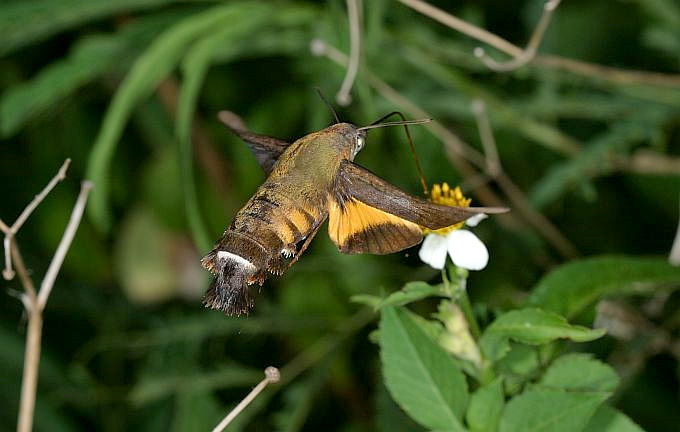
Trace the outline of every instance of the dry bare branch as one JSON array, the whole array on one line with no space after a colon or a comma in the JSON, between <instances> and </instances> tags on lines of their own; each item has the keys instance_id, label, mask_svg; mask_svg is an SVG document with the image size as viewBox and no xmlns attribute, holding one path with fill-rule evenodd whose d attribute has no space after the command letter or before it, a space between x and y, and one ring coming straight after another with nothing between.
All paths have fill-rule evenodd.
<instances>
[{"instance_id":1,"label":"dry bare branch","mask_svg":"<svg viewBox=\"0 0 680 432\"><path fill-rule=\"evenodd\" d=\"M350 34L350 54L345 77L342 83L341 87L336 96L337 103L342 106L348 106L351 102L351 97L350 92L356 77L358 70L360 58L361 39L361 25L360 21L361 11L361 0L346 0L347 5Z\"/></svg>"},{"instance_id":2,"label":"dry bare branch","mask_svg":"<svg viewBox=\"0 0 680 432\"><path fill-rule=\"evenodd\" d=\"M38 296L38 307L42 310L45 306L52 289L58 273L77 230L84 212L89 193L93 187L92 181L83 181L81 185L81 190L75 204L69 221L59 244L42 282Z\"/></svg>"},{"instance_id":3,"label":"dry bare branch","mask_svg":"<svg viewBox=\"0 0 680 432\"><path fill-rule=\"evenodd\" d=\"M619 84L625 84L630 85L639 84L670 87L680 86L680 75L645 71L628 70L615 68L554 55L535 55L532 64L564 70L576 74ZM525 50L492 33L464 21L448 13L421 0L398 0L403 4L455 30L467 35L499 50L515 58L520 57Z\"/></svg>"},{"instance_id":4,"label":"dry bare branch","mask_svg":"<svg viewBox=\"0 0 680 432\"><path fill-rule=\"evenodd\" d=\"M224 430L232 420L238 416L270 383L277 383L280 379L280 373L277 368L270 366L265 369L265 378L240 402L211 432L220 432Z\"/></svg>"},{"instance_id":5,"label":"dry bare branch","mask_svg":"<svg viewBox=\"0 0 680 432\"><path fill-rule=\"evenodd\" d=\"M12 238L17 234L19 230L30 215L56 185L56 184L64 179L71 160L66 159L57 173L43 189L25 208L10 228L4 222L0 225L0 229L6 234L3 242L5 255L5 267L3 271L3 277L7 280L11 280L15 273L12 268L11 251Z\"/></svg>"},{"instance_id":6,"label":"dry bare branch","mask_svg":"<svg viewBox=\"0 0 680 432\"><path fill-rule=\"evenodd\" d=\"M504 72L511 71L520 67L528 63L533 60L554 12L561 0L550 0L545 3L542 15L526 47L521 54L506 62L497 62L486 54L484 48L480 47L475 48L474 55L480 59L486 66L495 71Z\"/></svg>"},{"instance_id":7,"label":"dry bare branch","mask_svg":"<svg viewBox=\"0 0 680 432\"><path fill-rule=\"evenodd\" d=\"M494 137L488 117L486 114L486 110L484 102L479 99L477 99L472 102L472 110L475 116L480 137L480 140L484 149L488 174L492 177L496 177L500 173L502 169Z\"/></svg>"},{"instance_id":8,"label":"dry bare branch","mask_svg":"<svg viewBox=\"0 0 680 432\"><path fill-rule=\"evenodd\" d=\"M680 266L680 217L679 219L678 226L669 257L669 262L673 265Z\"/></svg>"},{"instance_id":9,"label":"dry bare branch","mask_svg":"<svg viewBox=\"0 0 680 432\"><path fill-rule=\"evenodd\" d=\"M493 33L462 20L422 0L398 0L403 4L451 28L489 45L514 57L518 57L524 51L520 48Z\"/></svg>"},{"instance_id":10,"label":"dry bare branch","mask_svg":"<svg viewBox=\"0 0 680 432\"><path fill-rule=\"evenodd\" d=\"M33 282L25 266L21 254L13 236L29 215L57 182L64 178L69 161L68 158L57 175L39 195L29 204L15 224L8 230L9 244L7 250L11 251L12 259L25 291L21 298L28 316L28 323L18 421L17 432L31 432L33 423L40 357L43 322L43 311L59 270L76 232L85 209L86 204L89 193L93 186L91 182L86 181L81 184L81 189L63 236L37 293Z\"/></svg>"}]
</instances>

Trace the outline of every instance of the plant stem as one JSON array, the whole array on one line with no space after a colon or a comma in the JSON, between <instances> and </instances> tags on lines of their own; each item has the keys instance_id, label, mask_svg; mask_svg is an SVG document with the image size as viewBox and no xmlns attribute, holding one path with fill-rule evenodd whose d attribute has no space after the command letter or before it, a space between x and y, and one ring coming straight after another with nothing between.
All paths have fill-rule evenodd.
<instances>
[{"instance_id":1,"label":"plant stem","mask_svg":"<svg viewBox=\"0 0 680 432\"><path fill-rule=\"evenodd\" d=\"M481 331L479 326L474 316L470 302L467 294L466 289L462 289L459 294L458 303L462 310L470 328L470 332L475 340L479 339L481 335Z\"/></svg>"},{"instance_id":2,"label":"plant stem","mask_svg":"<svg viewBox=\"0 0 680 432\"><path fill-rule=\"evenodd\" d=\"M446 270L444 267L441 271L442 279L444 284L445 290L446 293L449 294L449 297L453 298L453 297L450 286L450 282L447 275Z\"/></svg>"},{"instance_id":3,"label":"plant stem","mask_svg":"<svg viewBox=\"0 0 680 432\"><path fill-rule=\"evenodd\" d=\"M19 415L17 430L19 432L30 432L32 428L35 405L41 347L42 329L43 322L42 315L42 311L36 309L28 311L28 319L27 338L25 352Z\"/></svg>"},{"instance_id":4,"label":"plant stem","mask_svg":"<svg viewBox=\"0 0 680 432\"><path fill-rule=\"evenodd\" d=\"M93 186L91 182L85 181L81 185L81 190L72 211L71 217L38 292L26 268L18 247L12 236L6 246L7 250L12 256L16 270L24 287L25 291L20 298L28 315L28 324L21 392L17 428L17 432L32 432L39 368L43 322L43 312L52 289L57 275L76 232L84 211L89 193ZM32 203L27 207L31 211L25 212L27 216L32 210L31 206L35 203L34 208L60 179L69 163L68 158L58 175ZM20 216L19 223L15 226L19 227L23 222Z\"/></svg>"},{"instance_id":5,"label":"plant stem","mask_svg":"<svg viewBox=\"0 0 680 432\"><path fill-rule=\"evenodd\" d=\"M451 273L457 277L459 282L455 300L457 301L461 309L468 324L471 334L476 341L481 337L481 331L473 312L469 298L467 294L467 277L456 273L459 271L465 271L465 275L467 275L467 270L459 269L455 268L451 268ZM444 269L441 273L445 273Z\"/></svg>"},{"instance_id":6,"label":"plant stem","mask_svg":"<svg viewBox=\"0 0 680 432\"><path fill-rule=\"evenodd\" d=\"M466 290L466 281L465 277L457 276L459 282L457 288L454 293L449 277L445 268L441 270L442 279L444 284L444 291L448 294L450 298L458 303L468 324L471 334L475 340L478 340L481 335L481 331L472 311L471 305ZM455 268L451 270L455 273Z\"/></svg>"},{"instance_id":7,"label":"plant stem","mask_svg":"<svg viewBox=\"0 0 680 432\"><path fill-rule=\"evenodd\" d=\"M270 366L265 371L265 378L240 402L211 432L220 432L224 430L251 402L266 388L269 383L277 383L280 379L280 374L278 369Z\"/></svg>"}]
</instances>

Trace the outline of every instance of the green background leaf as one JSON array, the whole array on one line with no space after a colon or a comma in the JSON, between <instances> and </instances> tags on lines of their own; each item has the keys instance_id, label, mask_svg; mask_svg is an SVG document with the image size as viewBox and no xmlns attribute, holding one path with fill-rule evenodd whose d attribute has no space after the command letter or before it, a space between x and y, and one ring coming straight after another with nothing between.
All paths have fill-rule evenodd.
<instances>
[{"instance_id":1,"label":"green background leaf","mask_svg":"<svg viewBox=\"0 0 680 432\"><path fill-rule=\"evenodd\" d=\"M390 307L382 309L379 338L385 383L395 401L414 419L427 428L444 431L462 431L462 417L468 402L467 384L462 373L448 354L426 335L404 310L397 308Z\"/></svg>"},{"instance_id":2,"label":"green background leaf","mask_svg":"<svg viewBox=\"0 0 680 432\"><path fill-rule=\"evenodd\" d=\"M605 405L599 407L584 429L584 432L641 432L644 431L624 414L613 408Z\"/></svg>"},{"instance_id":3,"label":"green background leaf","mask_svg":"<svg viewBox=\"0 0 680 432\"><path fill-rule=\"evenodd\" d=\"M598 338L605 334L605 329L589 329L583 326L571 325L562 317L554 313L532 308L526 308L509 312L498 317L484 332L480 341L480 345L485 355L490 359L494 361L503 357L510 348L508 341L510 339L520 342L533 345L544 344L560 338L566 338L578 342L587 342Z\"/></svg>"},{"instance_id":4,"label":"green background leaf","mask_svg":"<svg viewBox=\"0 0 680 432\"><path fill-rule=\"evenodd\" d=\"M539 432L543 431L562 432L572 432L582 430L598 407L608 397L609 393L571 393L562 391L546 390L528 390L509 401L503 413L500 424L499 432Z\"/></svg>"},{"instance_id":5,"label":"green background leaf","mask_svg":"<svg viewBox=\"0 0 680 432\"><path fill-rule=\"evenodd\" d=\"M505 403L504 396L503 382L502 378L497 378L488 384L479 388L472 394L466 415L467 425L471 432L492 432L497 430Z\"/></svg>"},{"instance_id":6,"label":"green background leaf","mask_svg":"<svg viewBox=\"0 0 680 432\"><path fill-rule=\"evenodd\" d=\"M571 262L554 270L538 282L526 303L572 318L599 299L607 295L651 292L653 289L667 285L680 285L680 268L671 266L665 258L614 256L600 256Z\"/></svg>"},{"instance_id":7,"label":"green background leaf","mask_svg":"<svg viewBox=\"0 0 680 432\"><path fill-rule=\"evenodd\" d=\"M591 357L589 354L569 354L561 357L554 361L546 371L539 382L543 386L557 388L570 391L613 391L619 383L619 379L615 371L608 365Z\"/></svg>"}]
</instances>

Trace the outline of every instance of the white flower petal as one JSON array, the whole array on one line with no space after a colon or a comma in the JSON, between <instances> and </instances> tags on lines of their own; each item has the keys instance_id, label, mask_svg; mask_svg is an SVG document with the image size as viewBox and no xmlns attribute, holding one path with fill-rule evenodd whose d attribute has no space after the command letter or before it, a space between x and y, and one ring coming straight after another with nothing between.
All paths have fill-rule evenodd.
<instances>
[{"instance_id":1,"label":"white flower petal","mask_svg":"<svg viewBox=\"0 0 680 432\"><path fill-rule=\"evenodd\" d=\"M479 214L473 216L469 218L465 221L465 224L471 227L473 227L477 226L479 222L480 222L488 217L487 215L483 213L479 213Z\"/></svg>"},{"instance_id":2,"label":"white flower petal","mask_svg":"<svg viewBox=\"0 0 680 432\"><path fill-rule=\"evenodd\" d=\"M471 270L481 270L487 265L489 257L488 250L478 237L470 231L459 229L448 234L447 239L449 255L456 266Z\"/></svg>"},{"instance_id":3,"label":"white flower petal","mask_svg":"<svg viewBox=\"0 0 680 432\"><path fill-rule=\"evenodd\" d=\"M447 252L447 237L437 234L431 233L426 235L426 236L419 251L419 256L421 260L436 269L443 269L445 264Z\"/></svg>"}]
</instances>

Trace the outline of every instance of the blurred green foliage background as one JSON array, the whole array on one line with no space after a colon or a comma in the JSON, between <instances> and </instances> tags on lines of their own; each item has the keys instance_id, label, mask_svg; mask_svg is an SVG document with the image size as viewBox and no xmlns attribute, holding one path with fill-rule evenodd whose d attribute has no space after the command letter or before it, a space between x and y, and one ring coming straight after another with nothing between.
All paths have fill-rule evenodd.
<instances>
[{"instance_id":1,"label":"blurred green foliage background","mask_svg":"<svg viewBox=\"0 0 680 432\"><path fill-rule=\"evenodd\" d=\"M238 420L234 430L420 430L402 416L382 385L377 348L368 338L376 317L348 299L354 294L389 294L411 280L436 280L440 273L419 262L416 249L389 256L343 256L321 230L306 255L283 277L270 279L260 291L255 310L248 318L231 318L203 309L199 301L210 280L198 261L264 178L249 150L218 123L215 113L226 108L242 115L254 131L291 140L331 124L331 116L312 88L318 85L331 99L340 86L346 69L327 57L312 55L309 43L317 38L345 53L350 49L345 1L305 1L17 0L0 2L0 217L9 224L54 174L65 158L73 159L67 179L54 190L19 233L18 242L35 279L40 280L60 238L83 178L95 180L89 211L70 250L47 307L36 414L36 431L102 430L207 431L260 380L265 366L282 367L283 383L262 395ZM555 66L547 56L508 74L491 71L471 53L480 43L421 15L397 1L364 1L361 67L349 107L338 110L342 119L362 126L395 109L413 117L413 105L423 110L478 151L483 151L471 105L476 98L485 102L508 187L461 165L461 158L425 126L411 129L428 182L461 183L477 205L491 194L513 208L511 215L484 222L477 231L492 253L488 268L471 275L467 287L477 315L484 324L498 312L518 306L543 274L573 258L601 254L668 255L677 228L680 179L680 3L675 0L569 0L558 7L539 51L622 69L654 71L665 75L629 74ZM585 347L614 366L623 380L612 402L647 430L672 431L680 424L679 298L668 290L615 301L632 317L645 321L631 339L608 336ZM523 47L543 10L541 0L432 2L440 7ZM21 303L7 294L0 304L0 383L4 402L0 407L0 425L10 431L16 423L25 332ZM372 130L357 162L412 193L419 193L418 178L402 129ZM591 325L596 312L591 308L575 321ZM1 284L6 292L22 290L15 279ZM433 311L434 302L416 307L423 315ZM485 47L499 62L508 56ZM661 346L652 343L659 334L667 338Z\"/></svg>"}]
</instances>

